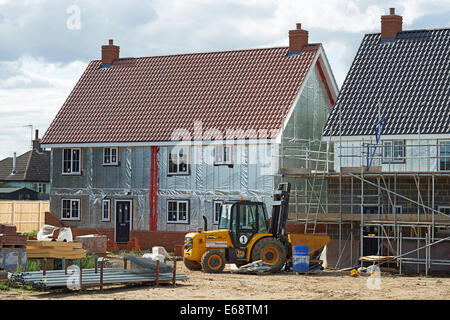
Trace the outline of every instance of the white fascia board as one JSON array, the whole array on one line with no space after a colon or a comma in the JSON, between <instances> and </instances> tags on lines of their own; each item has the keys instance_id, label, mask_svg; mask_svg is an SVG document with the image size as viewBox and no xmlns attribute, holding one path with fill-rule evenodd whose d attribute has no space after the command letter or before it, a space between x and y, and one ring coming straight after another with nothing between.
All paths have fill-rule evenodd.
<instances>
[{"instance_id":1,"label":"white fascia board","mask_svg":"<svg viewBox=\"0 0 450 320\"><path fill-rule=\"evenodd\" d=\"M109 142L101 143L103 142L95 143L69 143L47 144L42 144L41 147L46 148L90 148L111 147L147 147L156 146L197 145L221 145L226 144L243 145L266 144L274 143L276 139L239 139L237 140L219 140L197 141L171 141L149 142Z\"/></svg>"},{"instance_id":2,"label":"white fascia board","mask_svg":"<svg viewBox=\"0 0 450 320\"><path fill-rule=\"evenodd\" d=\"M439 139L450 139L450 134L406 134L404 135L382 135L380 140L406 140ZM370 136L365 136L323 136L321 141L329 141L333 142L346 141L361 141L363 140L368 141L376 139L374 135Z\"/></svg>"},{"instance_id":3,"label":"white fascia board","mask_svg":"<svg viewBox=\"0 0 450 320\"><path fill-rule=\"evenodd\" d=\"M333 73L327 57L325 51L321 45L319 49L319 51L321 58L321 62L322 70L324 71L326 79L334 100L336 101L337 97L339 93L339 89Z\"/></svg>"}]
</instances>

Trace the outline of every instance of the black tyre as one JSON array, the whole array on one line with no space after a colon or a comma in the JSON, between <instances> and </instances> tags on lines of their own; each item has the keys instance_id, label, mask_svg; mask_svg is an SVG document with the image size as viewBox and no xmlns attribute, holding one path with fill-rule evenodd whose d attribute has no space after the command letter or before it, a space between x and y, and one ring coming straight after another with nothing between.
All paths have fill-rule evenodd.
<instances>
[{"instance_id":1,"label":"black tyre","mask_svg":"<svg viewBox=\"0 0 450 320\"><path fill-rule=\"evenodd\" d=\"M183 256L183 261L185 266L190 270L195 271L201 270L201 264L195 261L187 259L184 257Z\"/></svg>"},{"instance_id":2,"label":"black tyre","mask_svg":"<svg viewBox=\"0 0 450 320\"><path fill-rule=\"evenodd\" d=\"M253 247L251 257L252 261L262 260L272 266L272 272L276 272L280 271L283 267L286 261L286 256L287 254L285 246L281 242L274 238L263 238L256 243Z\"/></svg>"},{"instance_id":3,"label":"black tyre","mask_svg":"<svg viewBox=\"0 0 450 320\"><path fill-rule=\"evenodd\" d=\"M218 273L222 272L225 266L225 259L224 255L221 251L217 250L207 250L203 255L201 261L201 265L204 272L211 273Z\"/></svg>"}]
</instances>

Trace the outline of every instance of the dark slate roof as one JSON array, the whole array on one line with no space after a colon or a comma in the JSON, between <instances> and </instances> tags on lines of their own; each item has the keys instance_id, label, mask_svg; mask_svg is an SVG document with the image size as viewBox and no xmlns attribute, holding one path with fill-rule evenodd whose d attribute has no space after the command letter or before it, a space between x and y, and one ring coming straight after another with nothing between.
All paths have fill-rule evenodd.
<instances>
[{"instance_id":1,"label":"dark slate roof","mask_svg":"<svg viewBox=\"0 0 450 320\"><path fill-rule=\"evenodd\" d=\"M35 193L37 192L33 190L25 187L20 187L18 188L0 188L0 193L5 194L9 194L15 192L24 190L25 191Z\"/></svg>"},{"instance_id":2,"label":"dark slate roof","mask_svg":"<svg viewBox=\"0 0 450 320\"><path fill-rule=\"evenodd\" d=\"M39 182L50 182L50 151L39 151L35 150L29 151L21 155L16 158L16 174L12 176L13 158L10 157L0 161L0 181L16 181Z\"/></svg>"},{"instance_id":3,"label":"dark slate roof","mask_svg":"<svg viewBox=\"0 0 450 320\"><path fill-rule=\"evenodd\" d=\"M324 129L324 136L337 136L341 132L342 136L373 135L373 128L380 118L386 118L387 122L383 132L384 135L417 134L420 126L420 134L450 134L450 28L441 29L419 30L398 32L395 41L387 42L380 41L380 34L366 34L363 40L344 83L332 112ZM341 119L341 127L338 120Z\"/></svg>"}]
</instances>

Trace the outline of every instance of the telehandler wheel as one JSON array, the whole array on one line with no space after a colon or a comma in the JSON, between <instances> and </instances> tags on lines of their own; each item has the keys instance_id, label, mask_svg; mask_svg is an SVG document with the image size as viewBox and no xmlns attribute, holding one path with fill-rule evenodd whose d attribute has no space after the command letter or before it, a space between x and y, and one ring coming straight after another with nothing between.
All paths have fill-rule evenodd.
<instances>
[{"instance_id":1,"label":"telehandler wheel","mask_svg":"<svg viewBox=\"0 0 450 320\"><path fill-rule=\"evenodd\" d=\"M201 265L204 272L211 273L218 273L222 272L225 266L225 259L224 255L221 251L217 250L207 250L203 255L201 259Z\"/></svg>"},{"instance_id":2,"label":"telehandler wheel","mask_svg":"<svg viewBox=\"0 0 450 320\"><path fill-rule=\"evenodd\" d=\"M287 253L285 248L283 244L279 241L277 239L268 237L260 240L253 246L251 257L252 261L262 260L268 264L272 265L272 272L277 272L281 270L284 265L286 261L286 257Z\"/></svg>"},{"instance_id":3,"label":"telehandler wheel","mask_svg":"<svg viewBox=\"0 0 450 320\"><path fill-rule=\"evenodd\" d=\"M187 259L184 257L183 256L183 261L185 266L190 270L195 271L201 270L201 264L195 261Z\"/></svg>"}]
</instances>

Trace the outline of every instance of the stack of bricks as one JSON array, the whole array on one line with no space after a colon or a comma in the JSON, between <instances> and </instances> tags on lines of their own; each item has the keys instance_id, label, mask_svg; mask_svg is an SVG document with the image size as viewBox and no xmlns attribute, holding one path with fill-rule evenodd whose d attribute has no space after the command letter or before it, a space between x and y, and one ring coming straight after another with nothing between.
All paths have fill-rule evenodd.
<instances>
[{"instance_id":1,"label":"stack of bricks","mask_svg":"<svg viewBox=\"0 0 450 320\"><path fill-rule=\"evenodd\" d=\"M0 224L0 246L24 246L26 245L27 237L19 233L17 233L16 226L12 225L2 224Z\"/></svg>"},{"instance_id":2,"label":"stack of bricks","mask_svg":"<svg viewBox=\"0 0 450 320\"><path fill-rule=\"evenodd\" d=\"M25 267L26 259L26 249L27 237L17 232L16 226L4 224L0 224L0 270L3 269L10 271L16 270L18 266Z\"/></svg>"}]
</instances>

